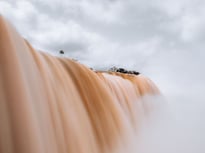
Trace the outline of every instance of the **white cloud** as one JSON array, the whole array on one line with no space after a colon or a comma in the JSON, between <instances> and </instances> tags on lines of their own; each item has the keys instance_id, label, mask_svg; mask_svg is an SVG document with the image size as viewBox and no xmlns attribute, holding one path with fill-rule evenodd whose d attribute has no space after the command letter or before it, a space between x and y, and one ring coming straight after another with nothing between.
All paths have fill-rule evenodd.
<instances>
[{"instance_id":1,"label":"white cloud","mask_svg":"<svg viewBox=\"0 0 205 153\"><path fill-rule=\"evenodd\" d=\"M195 124L194 120L203 114L199 112L204 111L205 72L204 68L205 62L205 54L204 50L205 46L205 21L204 17L205 11L205 2L202 0L163 0L99 0L25 0L0 0L0 13L4 15L17 29L21 34L33 44L36 48L57 54L62 49L66 51L65 56L78 59L81 62L89 66L98 69L104 69L113 66L117 66L137 70L150 77L157 85L165 96L169 96L171 102L176 102L172 106L178 108L174 108L181 117L192 116L189 112L194 113L198 111L199 115L195 116L191 123ZM182 109L182 112L177 110Z\"/></svg>"},{"instance_id":2,"label":"white cloud","mask_svg":"<svg viewBox=\"0 0 205 153\"><path fill-rule=\"evenodd\" d=\"M199 76L204 76L204 70L197 68L204 64L203 59L205 55L203 51L205 38L203 34L205 31L204 26L205 22L204 17L204 9L205 3L201 0L191 1L179 0L167 0L163 1L155 0L148 1L132 0L125 1L121 0L108 0L104 1L96 0L63 0L59 1L55 0L33 0L29 1L23 0L0 1L0 12L16 26L19 32L37 48L58 54L58 50L62 49L66 51L66 55L76 59L94 68L106 68L115 65L125 67L132 69L139 70L154 79L164 91L170 91L176 89L180 89L190 83L195 89L200 87L200 83L204 83L204 79L195 76L194 74L202 74ZM190 82L194 78L196 82ZM178 77L176 73L183 77Z\"/></svg>"}]
</instances>

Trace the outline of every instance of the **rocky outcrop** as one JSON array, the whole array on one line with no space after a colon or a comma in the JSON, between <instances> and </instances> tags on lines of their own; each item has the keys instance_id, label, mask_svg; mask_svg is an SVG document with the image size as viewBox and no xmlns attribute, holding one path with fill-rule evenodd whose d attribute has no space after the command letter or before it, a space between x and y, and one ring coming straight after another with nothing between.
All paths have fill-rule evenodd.
<instances>
[{"instance_id":1,"label":"rocky outcrop","mask_svg":"<svg viewBox=\"0 0 205 153\"><path fill-rule=\"evenodd\" d=\"M127 70L123 68L121 68L113 67L108 70L108 71L112 72L116 72L130 74L139 75L140 73L136 71L133 71Z\"/></svg>"}]
</instances>

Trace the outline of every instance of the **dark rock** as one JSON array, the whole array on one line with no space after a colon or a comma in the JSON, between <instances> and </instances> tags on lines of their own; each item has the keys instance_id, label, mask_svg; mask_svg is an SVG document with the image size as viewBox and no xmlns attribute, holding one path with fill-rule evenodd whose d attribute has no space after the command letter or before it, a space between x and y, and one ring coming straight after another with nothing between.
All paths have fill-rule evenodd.
<instances>
[{"instance_id":1,"label":"dark rock","mask_svg":"<svg viewBox=\"0 0 205 153\"><path fill-rule=\"evenodd\" d=\"M122 68L120 68L116 70L118 71L116 72L124 73L128 73L128 71Z\"/></svg>"},{"instance_id":2,"label":"dark rock","mask_svg":"<svg viewBox=\"0 0 205 153\"><path fill-rule=\"evenodd\" d=\"M136 71L130 71L123 68L122 68L113 67L109 69L109 71L114 72L124 73L129 74L139 75L140 73Z\"/></svg>"},{"instance_id":3,"label":"dark rock","mask_svg":"<svg viewBox=\"0 0 205 153\"><path fill-rule=\"evenodd\" d=\"M134 73L132 74L138 75L141 73L134 71Z\"/></svg>"}]
</instances>

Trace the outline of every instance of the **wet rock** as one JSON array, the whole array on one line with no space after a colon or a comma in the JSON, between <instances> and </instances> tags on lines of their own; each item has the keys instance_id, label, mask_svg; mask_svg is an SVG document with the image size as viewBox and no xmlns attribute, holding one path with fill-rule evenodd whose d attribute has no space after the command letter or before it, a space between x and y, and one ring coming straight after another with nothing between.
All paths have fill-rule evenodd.
<instances>
[{"instance_id":1,"label":"wet rock","mask_svg":"<svg viewBox=\"0 0 205 153\"><path fill-rule=\"evenodd\" d=\"M130 71L123 68L111 67L113 68L111 68L107 71L116 72L128 74L130 74L139 75L140 73L136 71Z\"/></svg>"},{"instance_id":2,"label":"wet rock","mask_svg":"<svg viewBox=\"0 0 205 153\"><path fill-rule=\"evenodd\" d=\"M140 73L136 71L129 71L129 74L132 74L139 75Z\"/></svg>"},{"instance_id":3,"label":"wet rock","mask_svg":"<svg viewBox=\"0 0 205 153\"><path fill-rule=\"evenodd\" d=\"M132 74L138 75L141 73L134 71L134 73Z\"/></svg>"},{"instance_id":4,"label":"wet rock","mask_svg":"<svg viewBox=\"0 0 205 153\"><path fill-rule=\"evenodd\" d=\"M117 68L117 72L124 73L128 73L128 71L123 68L119 68L118 70Z\"/></svg>"}]
</instances>

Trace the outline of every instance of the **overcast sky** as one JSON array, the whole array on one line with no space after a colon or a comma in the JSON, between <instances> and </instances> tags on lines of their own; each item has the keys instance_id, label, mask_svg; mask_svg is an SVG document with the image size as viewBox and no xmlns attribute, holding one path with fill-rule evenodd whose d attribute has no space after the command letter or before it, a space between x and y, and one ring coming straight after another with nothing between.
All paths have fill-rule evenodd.
<instances>
[{"instance_id":1,"label":"overcast sky","mask_svg":"<svg viewBox=\"0 0 205 153\"><path fill-rule=\"evenodd\" d=\"M138 71L152 79L157 85L167 100L171 110L176 116L183 128L184 137L183 140L188 138L191 143L182 140L184 147L191 146L192 150L185 149L184 153L190 152L203 153L205 144L205 125L204 121L205 111L205 50L205 0L0 0L0 13L10 21L16 28L20 34L30 42L36 49L52 53L53 54L59 56L59 50L64 50L67 57L78 59L82 63L90 67L97 69L106 69L113 66L122 67L132 70ZM182 153L182 151L176 152L174 153ZM170 138L164 138L163 141ZM159 129L160 134L162 129Z\"/></svg>"},{"instance_id":2,"label":"overcast sky","mask_svg":"<svg viewBox=\"0 0 205 153\"><path fill-rule=\"evenodd\" d=\"M0 13L10 21L14 25L24 38L28 39L31 44L37 49L49 52L58 56L58 50L65 50L65 56L77 59L82 63L97 69L107 68L113 66L123 67L139 71L148 76L157 84L163 92L173 92L180 93L185 90L189 93L194 94L199 92L203 94L205 87L205 72L204 68L205 64L204 60L205 58L205 1L203 0L108 0L0 0Z\"/></svg>"}]
</instances>

